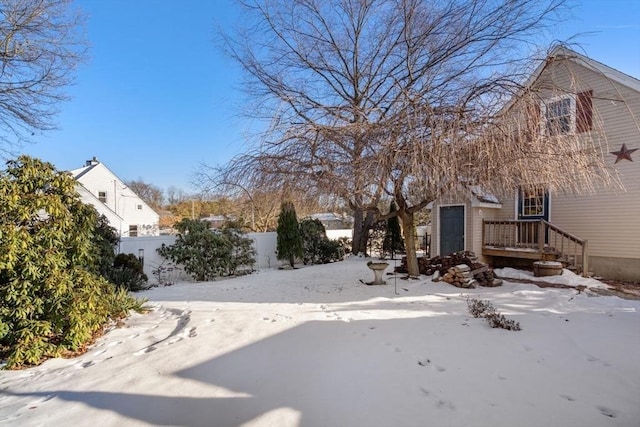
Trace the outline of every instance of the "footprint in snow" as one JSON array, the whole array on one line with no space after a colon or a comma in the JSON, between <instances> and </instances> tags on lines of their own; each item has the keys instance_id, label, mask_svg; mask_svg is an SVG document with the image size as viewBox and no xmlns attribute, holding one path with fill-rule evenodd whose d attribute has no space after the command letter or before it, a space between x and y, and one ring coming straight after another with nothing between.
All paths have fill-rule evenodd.
<instances>
[{"instance_id":1,"label":"footprint in snow","mask_svg":"<svg viewBox=\"0 0 640 427\"><path fill-rule=\"evenodd\" d=\"M603 415L610 418L616 418L617 416L617 411L607 407L601 406L597 406L597 408L601 413Z\"/></svg>"},{"instance_id":2,"label":"footprint in snow","mask_svg":"<svg viewBox=\"0 0 640 427\"><path fill-rule=\"evenodd\" d=\"M430 366L432 362L431 363L430 359L425 359L418 361L418 363L421 366ZM442 372L446 371L446 368L439 366L435 366L435 368L438 372Z\"/></svg>"},{"instance_id":3,"label":"footprint in snow","mask_svg":"<svg viewBox=\"0 0 640 427\"><path fill-rule=\"evenodd\" d=\"M151 347L147 347L140 350L134 353L134 356L139 356L144 354L149 353L156 350L156 348L152 346Z\"/></svg>"},{"instance_id":4,"label":"footprint in snow","mask_svg":"<svg viewBox=\"0 0 640 427\"><path fill-rule=\"evenodd\" d=\"M436 404L437 408L441 409L442 408L447 408L451 410L455 410L455 405L451 402L440 399Z\"/></svg>"}]
</instances>

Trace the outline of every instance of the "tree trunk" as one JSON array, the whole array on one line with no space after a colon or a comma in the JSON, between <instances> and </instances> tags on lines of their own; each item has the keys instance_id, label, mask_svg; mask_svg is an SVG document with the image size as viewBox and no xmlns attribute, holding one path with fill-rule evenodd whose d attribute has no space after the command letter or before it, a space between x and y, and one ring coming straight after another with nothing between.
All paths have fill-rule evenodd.
<instances>
[{"instance_id":1,"label":"tree trunk","mask_svg":"<svg viewBox=\"0 0 640 427\"><path fill-rule=\"evenodd\" d=\"M363 239L364 230L364 221L363 223L364 218L362 209L356 208L353 212L354 221L353 226L352 248L352 252L354 255L363 254L366 252L366 239ZM365 242L363 246L363 244L363 240Z\"/></svg>"},{"instance_id":2,"label":"tree trunk","mask_svg":"<svg viewBox=\"0 0 640 427\"><path fill-rule=\"evenodd\" d=\"M361 243L361 247L364 248L364 252L366 255L367 246L369 242L369 231L372 227L375 219L375 213L371 211L367 211L365 215L364 222L362 228ZM372 254L370 253L367 255L372 256Z\"/></svg>"},{"instance_id":3,"label":"tree trunk","mask_svg":"<svg viewBox=\"0 0 640 427\"><path fill-rule=\"evenodd\" d=\"M402 230L405 242L405 246L406 252L408 273L410 277L419 277L420 275L419 267L417 258L414 231L414 213L406 212L406 209L400 208L398 212L402 225Z\"/></svg>"}]
</instances>

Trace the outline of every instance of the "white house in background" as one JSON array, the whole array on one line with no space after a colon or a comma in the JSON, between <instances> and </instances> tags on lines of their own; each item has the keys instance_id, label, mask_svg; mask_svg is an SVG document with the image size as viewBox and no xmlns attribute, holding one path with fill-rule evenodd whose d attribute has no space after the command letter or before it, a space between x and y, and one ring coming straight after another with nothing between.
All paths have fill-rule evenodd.
<instances>
[{"instance_id":1,"label":"white house in background","mask_svg":"<svg viewBox=\"0 0 640 427\"><path fill-rule=\"evenodd\" d=\"M110 223L118 232L121 237L159 236L159 215L151 208L108 168L95 158L87 161L84 167L69 171L77 182L77 190L83 202L94 206L99 214L104 214Z\"/></svg>"}]
</instances>

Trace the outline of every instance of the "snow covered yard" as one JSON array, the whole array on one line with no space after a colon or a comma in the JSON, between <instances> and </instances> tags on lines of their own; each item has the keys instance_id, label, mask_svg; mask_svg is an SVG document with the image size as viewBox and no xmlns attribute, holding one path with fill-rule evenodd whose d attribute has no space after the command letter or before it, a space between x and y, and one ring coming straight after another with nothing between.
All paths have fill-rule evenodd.
<instances>
[{"instance_id":1,"label":"snow covered yard","mask_svg":"<svg viewBox=\"0 0 640 427\"><path fill-rule=\"evenodd\" d=\"M373 279L365 260L355 258L344 262L289 271L264 271L250 276L210 283L183 284L153 289L140 295L149 298L150 314L132 316L125 325L106 334L87 353L75 359L55 359L25 371L0 371L0 424L15 426L114 426L137 425L222 426L567 426L640 426L640 302L592 295L571 289L542 288L507 281L499 288L460 289L425 278L416 282L387 278L387 286L366 286L358 281ZM485 321L468 315L466 298L489 299L502 314L521 323L522 331L491 329ZM588 286L600 283L585 281Z\"/></svg>"}]
</instances>

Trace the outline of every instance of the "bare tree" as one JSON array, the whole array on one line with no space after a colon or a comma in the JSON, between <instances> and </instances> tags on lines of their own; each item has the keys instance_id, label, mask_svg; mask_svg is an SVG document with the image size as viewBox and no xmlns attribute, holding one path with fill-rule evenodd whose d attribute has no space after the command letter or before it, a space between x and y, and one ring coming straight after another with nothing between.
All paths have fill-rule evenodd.
<instances>
[{"instance_id":1,"label":"bare tree","mask_svg":"<svg viewBox=\"0 0 640 427\"><path fill-rule=\"evenodd\" d=\"M28 141L36 132L53 129L59 103L67 99L64 89L72 82L72 74L78 64L84 57L87 48L82 31L83 18L71 5L73 0L0 0L0 150L7 152L9 147Z\"/></svg>"},{"instance_id":2,"label":"bare tree","mask_svg":"<svg viewBox=\"0 0 640 427\"><path fill-rule=\"evenodd\" d=\"M182 188L179 188L175 186L169 186L167 190L167 202L170 204L176 204L185 201L189 197Z\"/></svg>"},{"instance_id":3,"label":"bare tree","mask_svg":"<svg viewBox=\"0 0 640 427\"><path fill-rule=\"evenodd\" d=\"M390 131L384 127L397 122L403 110L419 100L431 113L444 106L453 111L470 91L469 86L478 87L506 62L515 63L515 56L508 50L516 46L522 49L524 40L543 29L561 8L562 0L512 2L475 0L444 2L417 0L338 0L332 1L300 0L286 1L256 0L242 3L253 19L243 19L256 25L241 30L234 39L226 38L229 52L241 65L248 75L246 87L255 107L250 113L254 117L268 118L271 124L251 150L235 159L228 166L235 180L250 179L263 183L283 180L291 188L301 188L321 194L336 194L348 202L354 213L354 252L364 251L366 224L374 218L364 214L373 209L384 192L387 179L375 163L382 136Z\"/></svg>"},{"instance_id":4,"label":"bare tree","mask_svg":"<svg viewBox=\"0 0 640 427\"><path fill-rule=\"evenodd\" d=\"M126 185L152 208L152 209L157 210L161 209L164 202L164 195L162 189L152 184L144 182L143 178L139 178L135 180L126 181Z\"/></svg>"},{"instance_id":5,"label":"bare tree","mask_svg":"<svg viewBox=\"0 0 640 427\"><path fill-rule=\"evenodd\" d=\"M396 202L403 227L410 276L419 274L413 241L414 214L438 197L464 191L469 185L484 186L506 192L519 185L541 185L541 177L573 183L572 188L582 188L577 181L590 176L608 177L601 161L586 162L592 155L576 137L572 143L559 144L547 135L533 138L526 136L530 126L523 123L526 118L503 106L510 97L525 98L523 83L532 69L529 55L538 34L560 17L564 0L466 0L445 2L418 0L259 0L242 2L255 24L226 42L230 53L247 73L246 91L253 96L251 116L271 120L250 150L229 162L223 175L227 181L318 195L335 194L347 202L354 212L354 253L365 251L367 223L386 216L376 208L380 199L388 196ZM549 167L550 157L561 158L574 154L581 162L561 168ZM516 170L526 164L532 172L539 167L543 174ZM600 171L591 176L586 165Z\"/></svg>"},{"instance_id":6,"label":"bare tree","mask_svg":"<svg viewBox=\"0 0 640 427\"><path fill-rule=\"evenodd\" d=\"M252 231L259 232L274 231L277 226L277 222L280 209L280 201L286 199L292 202L301 217L322 211L330 206L329 199L326 204L316 197L305 192L292 192L285 186L280 185L276 182L255 181L259 174L248 175L244 177L235 176L238 169L227 167L214 167L202 165L199 170L195 173L194 182L205 194L227 197L230 202L226 207L224 214L239 218L246 227Z\"/></svg>"}]
</instances>

